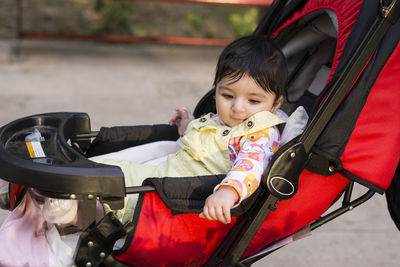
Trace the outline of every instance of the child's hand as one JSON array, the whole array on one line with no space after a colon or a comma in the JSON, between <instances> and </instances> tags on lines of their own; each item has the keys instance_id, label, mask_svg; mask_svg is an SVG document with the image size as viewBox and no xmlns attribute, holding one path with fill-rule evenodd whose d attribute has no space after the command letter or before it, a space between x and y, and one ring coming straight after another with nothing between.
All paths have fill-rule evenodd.
<instances>
[{"instance_id":1,"label":"child's hand","mask_svg":"<svg viewBox=\"0 0 400 267\"><path fill-rule=\"evenodd\" d=\"M199 214L200 218L206 218L210 220L217 220L225 224L231 223L231 215L230 211L231 209L239 199L239 195L233 187L227 186L222 186L215 192L206 199L206 202L202 213Z\"/></svg>"},{"instance_id":2,"label":"child's hand","mask_svg":"<svg viewBox=\"0 0 400 267\"><path fill-rule=\"evenodd\" d=\"M176 111L175 115L173 116L169 122L169 125L174 125L174 124L178 126L178 131L181 136L186 130L187 126L191 120L195 119L194 118L190 111L186 108L184 107L180 107L182 108L177 108Z\"/></svg>"}]
</instances>

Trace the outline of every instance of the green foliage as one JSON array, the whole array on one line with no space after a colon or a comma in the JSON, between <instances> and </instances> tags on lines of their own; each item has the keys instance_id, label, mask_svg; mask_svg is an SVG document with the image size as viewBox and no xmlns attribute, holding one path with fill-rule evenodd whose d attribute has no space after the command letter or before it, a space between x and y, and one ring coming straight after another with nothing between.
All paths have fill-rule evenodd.
<instances>
[{"instance_id":1,"label":"green foliage","mask_svg":"<svg viewBox=\"0 0 400 267\"><path fill-rule=\"evenodd\" d=\"M236 38L248 35L252 33L256 29L258 22L258 9L256 8L250 8L249 10L242 15L238 14L239 13L234 13L229 16L229 19L230 25Z\"/></svg>"},{"instance_id":2,"label":"green foliage","mask_svg":"<svg viewBox=\"0 0 400 267\"><path fill-rule=\"evenodd\" d=\"M187 31L193 35L198 35L207 37L212 38L216 36L218 32L217 27L215 27L215 23L223 23L227 21L229 22L229 26L232 32L233 37L236 38L251 34L256 28L258 24L259 10L256 8L248 8L244 10L239 8L231 8L225 7L223 8L212 10L220 16L217 20L209 15L209 13L194 11L190 13L186 16L185 27Z\"/></svg>"},{"instance_id":3,"label":"green foliage","mask_svg":"<svg viewBox=\"0 0 400 267\"><path fill-rule=\"evenodd\" d=\"M207 18L208 17L203 14L202 14L195 12L190 12L186 17L186 28L191 32L199 32L199 33L203 31L205 22Z\"/></svg>"},{"instance_id":4,"label":"green foliage","mask_svg":"<svg viewBox=\"0 0 400 267\"><path fill-rule=\"evenodd\" d=\"M215 26L210 25L210 15L207 13L191 12L186 16L185 25L186 30L193 35L197 35L202 36L209 38L213 38L217 35L217 30Z\"/></svg>"},{"instance_id":5,"label":"green foliage","mask_svg":"<svg viewBox=\"0 0 400 267\"><path fill-rule=\"evenodd\" d=\"M99 26L95 29L95 33L106 34L132 34L131 25L128 18L130 14L134 11L134 7L131 3L123 2L118 2L102 0L97 0L94 7L94 11L100 15Z\"/></svg>"},{"instance_id":6,"label":"green foliage","mask_svg":"<svg viewBox=\"0 0 400 267\"><path fill-rule=\"evenodd\" d=\"M210 27L207 31L206 33L206 37L209 38L215 38L215 37L217 33L217 29L214 27Z\"/></svg>"}]
</instances>

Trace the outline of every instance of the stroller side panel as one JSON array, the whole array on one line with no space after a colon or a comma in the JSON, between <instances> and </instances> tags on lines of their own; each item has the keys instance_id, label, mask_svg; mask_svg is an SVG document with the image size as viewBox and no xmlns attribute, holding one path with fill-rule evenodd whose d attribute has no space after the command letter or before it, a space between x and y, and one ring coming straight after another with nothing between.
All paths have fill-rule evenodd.
<instances>
[{"instance_id":1,"label":"stroller side panel","mask_svg":"<svg viewBox=\"0 0 400 267\"><path fill-rule=\"evenodd\" d=\"M200 219L197 214L186 214L173 216L155 192L145 195L132 242L127 250L118 255L117 259L123 262L141 266L198 266L204 264L209 257L222 241L231 228L233 224L225 225L218 222ZM269 243L284 237L300 229L318 218L331 204L334 200L344 189L348 183L347 179L338 174L328 177L304 171L300 180L299 189L295 197L289 200L278 202L278 212L272 212L262 226L243 256L251 255ZM234 223L237 218L233 218Z\"/></svg>"},{"instance_id":2,"label":"stroller side panel","mask_svg":"<svg viewBox=\"0 0 400 267\"><path fill-rule=\"evenodd\" d=\"M399 33L398 21L392 30L382 42L368 64L358 78L353 87L349 89L348 101L345 101L329 124L326 129L313 148L313 152L326 158L328 167L332 166L338 171L349 171L352 176L360 182L382 193L389 186L399 159L400 125L399 117L393 115L400 111L400 105L398 101L394 101L398 95L398 85L395 80L400 72L398 47ZM337 45L328 81L335 80L342 70L344 64L357 47L355 40L362 38L374 20L378 6L378 2L366 1L336 1L321 0L317 1L308 1L302 9L295 12L274 34L279 35L287 26L298 22L301 18L321 9L327 9L333 11L337 17L338 28ZM330 175L330 171L325 171L325 175ZM357 20L359 13L361 18Z\"/></svg>"},{"instance_id":3,"label":"stroller side panel","mask_svg":"<svg viewBox=\"0 0 400 267\"><path fill-rule=\"evenodd\" d=\"M385 65L371 90L370 94L362 111L357 121L356 126L341 158L344 168L356 175L384 189L387 189L392 179L400 158L400 118L398 114L400 110L400 103L398 100L399 93L398 76L400 73L400 44L397 47Z\"/></svg>"}]
</instances>

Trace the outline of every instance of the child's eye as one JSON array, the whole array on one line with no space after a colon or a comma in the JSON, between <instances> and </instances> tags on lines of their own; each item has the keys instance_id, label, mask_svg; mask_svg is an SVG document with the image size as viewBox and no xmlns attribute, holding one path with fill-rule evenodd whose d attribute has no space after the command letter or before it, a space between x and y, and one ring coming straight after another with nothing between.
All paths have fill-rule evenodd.
<instances>
[{"instance_id":1,"label":"child's eye","mask_svg":"<svg viewBox=\"0 0 400 267\"><path fill-rule=\"evenodd\" d=\"M234 97L232 95L226 94L222 94L223 97L227 99L231 99Z\"/></svg>"},{"instance_id":2,"label":"child's eye","mask_svg":"<svg viewBox=\"0 0 400 267\"><path fill-rule=\"evenodd\" d=\"M251 99L248 101L253 104L257 104L261 102L259 100Z\"/></svg>"}]
</instances>

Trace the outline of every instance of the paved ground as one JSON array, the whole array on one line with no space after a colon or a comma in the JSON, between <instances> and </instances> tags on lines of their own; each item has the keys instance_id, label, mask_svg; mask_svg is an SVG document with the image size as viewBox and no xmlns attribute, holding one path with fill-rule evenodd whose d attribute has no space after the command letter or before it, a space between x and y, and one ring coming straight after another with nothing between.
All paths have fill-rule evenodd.
<instances>
[{"instance_id":1,"label":"paved ground","mask_svg":"<svg viewBox=\"0 0 400 267\"><path fill-rule=\"evenodd\" d=\"M172 116L175 107L183 105L193 108L198 99L211 87L215 65L220 48L209 48L151 45L112 45L85 43L67 43L22 41L21 56L17 59L10 53L13 42L0 39L0 126L20 117L39 113L59 111L73 111L88 112L92 121L92 127L95 131L101 126L146 124L147 123L165 123ZM376 195L367 203L330 223L314 231L312 236L293 243L276 252L254 265L258 267L265 266L281 267L294 266L302 267L309 266L334 267L338 266L367 267L381 266L386 267L397 267L400 263L400 234L389 217L384 196ZM2 212L0 216L2 221L6 216L7 212Z\"/></svg>"}]
</instances>

